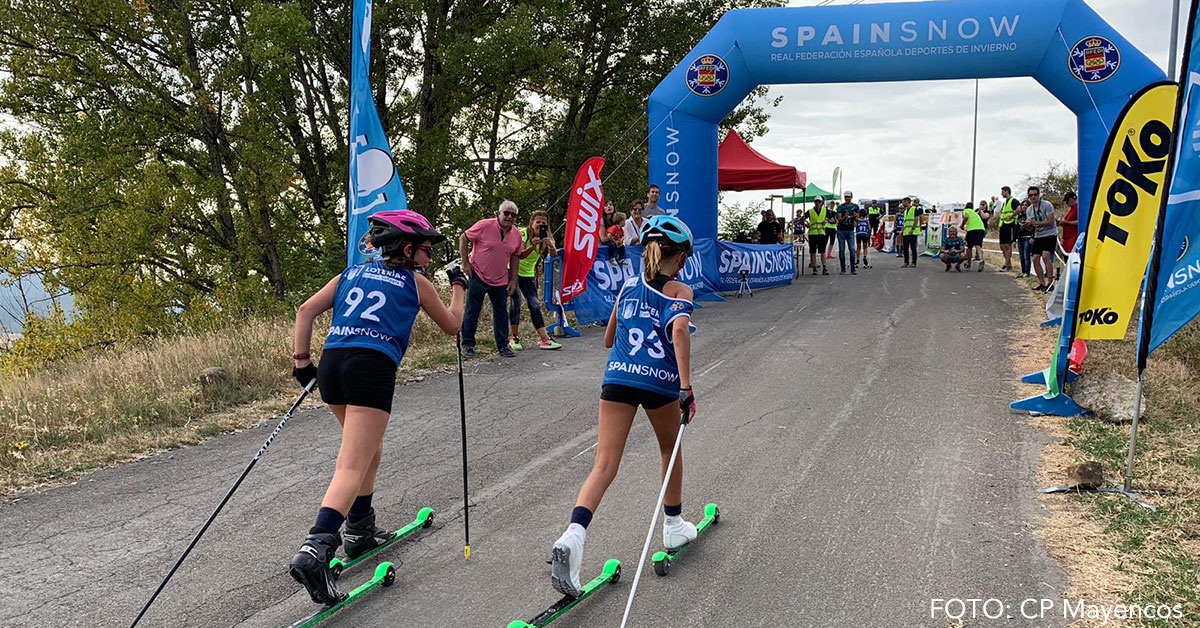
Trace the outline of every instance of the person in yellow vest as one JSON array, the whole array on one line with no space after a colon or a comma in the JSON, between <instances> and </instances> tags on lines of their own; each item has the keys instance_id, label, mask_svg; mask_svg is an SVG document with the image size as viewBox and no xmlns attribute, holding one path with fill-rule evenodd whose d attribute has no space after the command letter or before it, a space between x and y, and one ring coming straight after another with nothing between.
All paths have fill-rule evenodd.
<instances>
[{"instance_id":1,"label":"person in yellow vest","mask_svg":"<svg viewBox=\"0 0 1200 628\"><path fill-rule=\"evenodd\" d=\"M824 205L824 198L817 197L814 201L813 208L808 210L806 217L810 258L810 266L813 275L817 275L817 259L821 260L822 275L829 275L826 265L826 257L824 253L827 245L827 237L825 227L826 223L830 218Z\"/></svg>"},{"instance_id":2,"label":"person in yellow vest","mask_svg":"<svg viewBox=\"0 0 1200 628\"><path fill-rule=\"evenodd\" d=\"M830 260L834 259L834 252L836 248L837 240L837 229L836 210L837 204L836 199L832 199L826 208L827 216L825 223L825 232L827 243L827 253L825 259Z\"/></svg>"},{"instance_id":3,"label":"person in yellow vest","mask_svg":"<svg viewBox=\"0 0 1200 628\"><path fill-rule=\"evenodd\" d=\"M1004 263L1000 270L1005 271L1012 271L1012 261L1013 246L1017 241L1019 236L1017 223L1018 203L1011 195L1011 190L1009 186L1002 186L1001 191L1001 199L996 201L997 209L999 216L999 238L1000 246L1004 259Z\"/></svg>"},{"instance_id":4,"label":"person in yellow vest","mask_svg":"<svg viewBox=\"0 0 1200 628\"><path fill-rule=\"evenodd\" d=\"M973 207L971 202L967 202L966 206L963 211L961 223L959 227L967 232L965 240L967 249L965 264L966 268L970 269L974 259L978 259L978 271L983 272L984 263L981 254L984 237L986 233L986 227L979 213Z\"/></svg>"},{"instance_id":5,"label":"person in yellow vest","mask_svg":"<svg viewBox=\"0 0 1200 628\"><path fill-rule=\"evenodd\" d=\"M867 207L869 226L870 231L869 235L872 236L879 230L881 222L881 208L877 200L871 200L869 205Z\"/></svg>"},{"instance_id":6,"label":"person in yellow vest","mask_svg":"<svg viewBox=\"0 0 1200 628\"><path fill-rule=\"evenodd\" d=\"M918 236L921 231L921 218L923 211L918 198L903 212L904 224L901 235L902 239L902 245L905 262L903 267L907 268L911 267L915 268L918 256L917 247Z\"/></svg>"}]
</instances>

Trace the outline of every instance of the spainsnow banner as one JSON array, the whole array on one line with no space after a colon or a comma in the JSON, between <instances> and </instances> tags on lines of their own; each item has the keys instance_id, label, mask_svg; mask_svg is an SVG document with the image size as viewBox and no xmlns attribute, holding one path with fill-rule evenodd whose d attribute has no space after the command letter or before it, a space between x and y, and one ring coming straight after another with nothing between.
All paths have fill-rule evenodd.
<instances>
[{"instance_id":1,"label":"spainsnow banner","mask_svg":"<svg viewBox=\"0 0 1200 628\"><path fill-rule=\"evenodd\" d=\"M1200 90L1195 89L1200 85L1200 36L1198 4L1193 1L1189 19L1188 44L1183 61L1183 91L1176 114L1178 130L1168 196L1158 219L1157 241L1153 259L1146 279L1145 306L1139 337L1138 368L1143 370L1147 356L1190 321L1200 315L1200 141Z\"/></svg>"},{"instance_id":2,"label":"spainsnow banner","mask_svg":"<svg viewBox=\"0 0 1200 628\"><path fill-rule=\"evenodd\" d=\"M602 157L593 157L584 162L575 177L569 202L565 227L564 258L561 275L560 302L566 304L587 290L589 272L597 258L601 231L603 227L602 212L604 201L600 172L606 162Z\"/></svg>"},{"instance_id":3,"label":"spainsnow banner","mask_svg":"<svg viewBox=\"0 0 1200 628\"><path fill-rule=\"evenodd\" d=\"M388 140L383 130L373 97L368 74L370 54L372 0L354 0L352 38L349 136L351 140L349 154L348 187L347 262L350 267L362 263L374 252L366 240L369 216L377 211L407 209L407 196L398 175Z\"/></svg>"},{"instance_id":4,"label":"spainsnow banner","mask_svg":"<svg viewBox=\"0 0 1200 628\"><path fill-rule=\"evenodd\" d=\"M1132 315L1150 254L1159 209L1167 188L1165 184L1167 159L1171 146L1174 111L1179 85L1164 81L1147 86L1130 100L1112 128L1092 197L1091 218L1085 233L1078 301L1076 339L1122 339Z\"/></svg>"},{"instance_id":5,"label":"spainsnow banner","mask_svg":"<svg viewBox=\"0 0 1200 628\"><path fill-rule=\"evenodd\" d=\"M615 305L618 292L627 279L637 276L642 272L642 247L626 247L625 254L627 263L617 264L610 263L607 247L601 247L596 258L588 269L585 291L575 295L572 304L579 324L607 321ZM705 277L704 269L717 265L717 242L711 239L695 240L693 253L676 279L692 287L694 299L712 299L717 289Z\"/></svg>"},{"instance_id":6,"label":"spainsnow banner","mask_svg":"<svg viewBox=\"0 0 1200 628\"><path fill-rule=\"evenodd\" d=\"M717 241L720 283L718 287L721 292L732 292L738 290L741 271L746 269L748 283L751 289L778 286L792 283L795 273L795 262L793 244L766 245L741 244L722 241Z\"/></svg>"}]
</instances>

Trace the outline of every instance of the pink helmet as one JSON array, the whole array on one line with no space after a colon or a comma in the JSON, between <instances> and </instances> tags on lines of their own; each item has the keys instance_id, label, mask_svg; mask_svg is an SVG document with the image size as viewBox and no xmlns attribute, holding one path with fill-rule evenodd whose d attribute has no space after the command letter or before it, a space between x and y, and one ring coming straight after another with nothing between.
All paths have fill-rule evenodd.
<instances>
[{"instance_id":1,"label":"pink helmet","mask_svg":"<svg viewBox=\"0 0 1200 628\"><path fill-rule=\"evenodd\" d=\"M433 229L429 221L422 215L414 211L405 209L403 210L381 211L371 215L368 219L370 226L370 236L373 246L382 250L398 244L403 241L408 241L430 239L434 245L445 240L445 236Z\"/></svg>"}]
</instances>

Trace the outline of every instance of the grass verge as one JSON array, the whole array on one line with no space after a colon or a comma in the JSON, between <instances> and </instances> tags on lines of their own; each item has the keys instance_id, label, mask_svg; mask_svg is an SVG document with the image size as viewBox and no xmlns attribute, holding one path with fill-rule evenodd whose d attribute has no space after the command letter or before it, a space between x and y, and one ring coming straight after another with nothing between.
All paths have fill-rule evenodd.
<instances>
[{"instance_id":1,"label":"grass verge","mask_svg":"<svg viewBox=\"0 0 1200 628\"><path fill-rule=\"evenodd\" d=\"M160 340L143 346L119 347L81 361L0 379L0 495L8 496L22 490L61 482L92 469L133 460L152 452L196 443L217 434L244 428L280 416L300 391L290 376L293 320L281 317L247 321L234 327ZM422 314L414 326L410 347L397 377L403 381L456 362L455 343ZM493 351L490 307L485 307L480 320L477 349L483 356ZM208 367L221 367L229 376L228 381L202 385L196 377ZM313 335L314 355L321 349L329 316L318 320ZM522 332L526 345L536 337L525 312Z\"/></svg>"},{"instance_id":2,"label":"grass verge","mask_svg":"<svg viewBox=\"0 0 1200 628\"><path fill-rule=\"evenodd\" d=\"M1113 619L1081 619L1075 626L1105 626L1200 627L1200 375L1200 325L1192 323L1151 356L1145 375L1145 415L1140 423L1134 469L1134 487L1170 489L1172 495L1146 498L1158 508L1153 514L1120 495L1047 495L1040 498L1051 515L1038 533L1052 555L1064 566L1070 581L1068 597L1102 605L1179 605L1182 618L1164 620L1155 618ZM1090 460L1102 463L1109 486L1119 486L1123 479L1130 427L1086 418L1037 417L1032 422L1050 433L1056 440L1046 448L1038 477L1039 486L1067 484L1065 470L1069 465ZM1044 299L1029 297L1029 316L1015 340L1017 357L1013 364L1015 376L1045 368L1059 330L1035 327L1043 317ZM1090 342L1083 377L1091 373L1116 372L1135 380L1135 322L1124 340Z\"/></svg>"}]
</instances>

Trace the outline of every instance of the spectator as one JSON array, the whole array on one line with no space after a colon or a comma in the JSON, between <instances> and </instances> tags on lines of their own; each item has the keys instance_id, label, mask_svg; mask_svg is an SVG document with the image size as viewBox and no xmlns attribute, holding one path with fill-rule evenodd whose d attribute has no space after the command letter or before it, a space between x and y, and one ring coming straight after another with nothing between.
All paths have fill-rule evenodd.
<instances>
[{"instance_id":1,"label":"spectator","mask_svg":"<svg viewBox=\"0 0 1200 628\"><path fill-rule=\"evenodd\" d=\"M515 353L508 345L509 326L507 301L517 288L522 237L520 231L514 228L518 214L518 208L514 202L506 200L501 203L496 217L483 219L477 222L460 237L459 245L464 267L470 278L462 329L462 344L465 357L475 357L476 332L485 294L491 302L493 314L493 329L498 352L505 357L515 357Z\"/></svg>"},{"instance_id":2,"label":"spectator","mask_svg":"<svg viewBox=\"0 0 1200 628\"><path fill-rule=\"evenodd\" d=\"M827 252L826 259L832 261L837 244L837 225L836 212L838 204L832 198L830 203L827 207L827 217L825 223L827 242Z\"/></svg>"},{"instance_id":3,"label":"spectator","mask_svg":"<svg viewBox=\"0 0 1200 628\"><path fill-rule=\"evenodd\" d=\"M838 242L838 252L840 267L840 274L846 274L846 256L848 251L850 262L850 273L856 276L857 261L855 249L855 230L859 206L853 202L853 195L852 191L846 191L843 196L843 201L837 208L836 221L836 235Z\"/></svg>"},{"instance_id":4,"label":"spectator","mask_svg":"<svg viewBox=\"0 0 1200 628\"><path fill-rule=\"evenodd\" d=\"M1011 261L1013 245L1018 239L1017 211L1018 205L1017 200L1011 197L1011 190L1009 186L1002 186L1001 191L1002 198L999 202L999 238L1000 246L1004 259L1004 263L1000 270L1005 271L1012 271Z\"/></svg>"},{"instance_id":5,"label":"spectator","mask_svg":"<svg viewBox=\"0 0 1200 628\"><path fill-rule=\"evenodd\" d=\"M1021 272L1017 277L1027 277L1032 275L1032 242L1034 229L1029 219L1029 209L1030 203L1027 199L1020 203L1017 215L1018 249L1021 266Z\"/></svg>"},{"instance_id":6,"label":"spectator","mask_svg":"<svg viewBox=\"0 0 1200 628\"><path fill-rule=\"evenodd\" d=\"M652 184L648 187L647 200L644 207L643 217L648 219L654 216L666 214L658 205L658 201L660 196L660 191L659 186Z\"/></svg>"},{"instance_id":7,"label":"spectator","mask_svg":"<svg viewBox=\"0 0 1200 628\"><path fill-rule=\"evenodd\" d=\"M803 245L803 238L806 232L805 224L804 223L803 210L796 210L792 222L793 244Z\"/></svg>"},{"instance_id":8,"label":"spectator","mask_svg":"<svg viewBox=\"0 0 1200 628\"><path fill-rule=\"evenodd\" d=\"M914 199L904 215L904 224L902 232L902 245L906 268L911 267L915 268L918 256L917 247L918 236L921 230L920 219L923 212L919 199ZM909 261L911 252L911 264Z\"/></svg>"},{"instance_id":9,"label":"spectator","mask_svg":"<svg viewBox=\"0 0 1200 628\"><path fill-rule=\"evenodd\" d=\"M619 265L625 261L624 228L626 217L624 213L618 212L613 215L613 221L612 225L608 227L608 244L609 260L612 265Z\"/></svg>"},{"instance_id":10,"label":"spectator","mask_svg":"<svg viewBox=\"0 0 1200 628\"><path fill-rule=\"evenodd\" d=\"M532 213L528 228L520 228L522 239L522 249L518 256L519 260L517 291L511 294L508 313L511 335L509 347L515 350L524 350L519 338L520 311L521 300L525 301L530 312L531 322L540 338L539 349L559 349L562 345L550 338L546 331L540 300L538 296L536 276L539 262L543 255L553 256L556 252L556 245L548 227L549 221L547 213L541 209Z\"/></svg>"},{"instance_id":11,"label":"spectator","mask_svg":"<svg viewBox=\"0 0 1200 628\"><path fill-rule=\"evenodd\" d=\"M964 248L967 244L959 235L956 227L950 225L947 238L943 241L940 256L941 261L945 264L945 271L948 272L953 264L956 271L961 273L961 267L963 259Z\"/></svg>"},{"instance_id":12,"label":"spectator","mask_svg":"<svg viewBox=\"0 0 1200 628\"><path fill-rule=\"evenodd\" d=\"M631 216L623 227L624 235L624 240L623 242L625 246L637 246L641 245L640 238L641 231L647 221L644 217L644 201L638 200L631 203Z\"/></svg>"},{"instance_id":13,"label":"spectator","mask_svg":"<svg viewBox=\"0 0 1200 628\"><path fill-rule=\"evenodd\" d=\"M857 243L857 254L862 267L867 268L871 268L867 257L870 246L871 230L868 209L864 208L860 208L855 225L855 236Z\"/></svg>"},{"instance_id":14,"label":"spectator","mask_svg":"<svg viewBox=\"0 0 1200 628\"><path fill-rule=\"evenodd\" d=\"M906 197L901 199L899 209L896 215L896 220L892 235L893 239L893 251L895 251L896 257L903 257L902 251L903 245L902 234L904 226L905 215L907 214L911 206L911 200Z\"/></svg>"},{"instance_id":15,"label":"spectator","mask_svg":"<svg viewBox=\"0 0 1200 628\"><path fill-rule=\"evenodd\" d=\"M1068 191L1064 196L1064 202L1068 208L1063 219L1058 221L1058 225L1062 227L1063 249L1068 253L1074 250L1075 244L1078 234L1078 218L1077 213L1078 205L1077 194L1073 191Z\"/></svg>"},{"instance_id":16,"label":"spectator","mask_svg":"<svg viewBox=\"0 0 1200 628\"><path fill-rule=\"evenodd\" d=\"M984 265L980 252L982 250L983 240L986 233L986 226L980 214L973 207L969 201L963 211L963 218L960 226L966 231L966 237L967 253L965 265L969 269L974 258L979 260L978 271L982 272ZM984 200L982 204L987 205Z\"/></svg>"},{"instance_id":17,"label":"spectator","mask_svg":"<svg viewBox=\"0 0 1200 628\"><path fill-rule=\"evenodd\" d=\"M995 209L994 204L991 204L986 200L981 200L976 210L981 219L985 233L990 229L990 220L994 215ZM983 262L983 247L981 243L975 250L975 260Z\"/></svg>"},{"instance_id":18,"label":"spectator","mask_svg":"<svg viewBox=\"0 0 1200 628\"><path fill-rule=\"evenodd\" d=\"M779 244L781 232L780 227L772 210L769 209L762 212L762 220L757 227L756 232L756 241L760 244Z\"/></svg>"},{"instance_id":19,"label":"spectator","mask_svg":"<svg viewBox=\"0 0 1200 628\"><path fill-rule=\"evenodd\" d=\"M825 223L829 219L823 198L817 197L813 203L813 208L807 211L807 220L808 240L810 252L810 266L813 275L817 275L816 262L819 257L823 276L828 274L824 252L827 242Z\"/></svg>"},{"instance_id":20,"label":"spectator","mask_svg":"<svg viewBox=\"0 0 1200 628\"><path fill-rule=\"evenodd\" d=\"M1058 234L1053 205L1048 201L1041 198L1038 186L1031 186L1028 190L1030 206L1027 212L1030 223L1034 228L1032 247L1032 264L1040 285L1033 290L1045 292L1049 290L1053 279L1053 257L1056 251Z\"/></svg>"},{"instance_id":21,"label":"spectator","mask_svg":"<svg viewBox=\"0 0 1200 628\"><path fill-rule=\"evenodd\" d=\"M614 224L615 208L611 200L606 199L602 215L602 223L600 233L599 241L605 244L611 255L613 249L609 232L609 228Z\"/></svg>"},{"instance_id":22,"label":"spectator","mask_svg":"<svg viewBox=\"0 0 1200 628\"><path fill-rule=\"evenodd\" d=\"M870 233L872 236L879 230L881 222L881 213L882 209L877 200L871 200L867 208Z\"/></svg>"}]
</instances>

